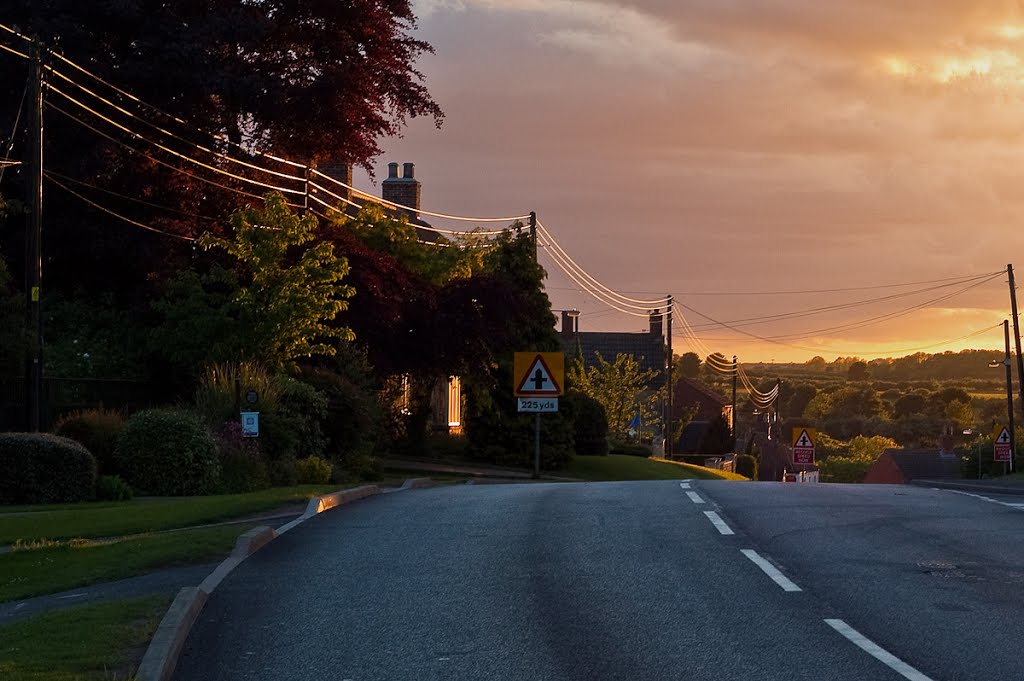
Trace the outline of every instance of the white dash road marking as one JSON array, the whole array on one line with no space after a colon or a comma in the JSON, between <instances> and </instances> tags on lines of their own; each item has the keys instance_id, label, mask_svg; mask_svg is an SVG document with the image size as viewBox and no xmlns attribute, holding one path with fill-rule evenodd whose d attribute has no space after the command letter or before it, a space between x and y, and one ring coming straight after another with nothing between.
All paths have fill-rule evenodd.
<instances>
[{"instance_id":1,"label":"white dash road marking","mask_svg":"<svg viewBox=\"0 0 1024 681\"><path fill-rule=\"evenodd\" d=\"M679 482L680 488L685 490L690 489L690 485L689 482Z\"/></svg>"},{"instance_id":2,"label":"white dash road marking","mask_svg":"<svg viewBox=\"0 0 1024 681\"><path fill-rule=\"evenodd\" d=\"M723 535L734 535L734 532L723 519L719 516L717 512L711 511L705 511L704 513L719 532Z\"/></svg>"},{"instance_id":3,"label":"white dash road marking","mask_svg":"<svg viewBox=\"0 0 1024 681\"><path fill-rule=\"evenodd\" d=\"M948 490L948 491L965 496L976 498L992 503L1019 510L1024 510L1024 504L1018 503L1000 501L987 496L959 490Z\"/></svg>"},{"instance_id":4,"label":"white dash road marking","mask_svg":"<svg viewBox=\"0 0 1024 681\"><path fill-rule=\"evenodd\" d=\"M743 549L741 552L764 572L785 591L790 592L799 592L803 590L790 580L768 561L759 555L756 551L749 549Z\"/></svg>"},{"instance_id":5,"label":"white dash road marking","mask_svg":"<svg viewBox=\"0 0 1024 681\"><path fill-rule=\"evenodd\" d=\"M686 494L694 504L702 504L706 502L695 492L691 491L687 491Z\"/></svg>"},{"instance_id":6,"label":"white dash road marking","mask_svg":"<svg viewBox=\"0 0 1024 681\"><path fill-rule=\"evenodd\" d=\"M70 594L56 597L58 599L67 599L78 598L83 597L88 595L88 592L81 592L79 593Z\"/></svg>"},{"instance_id":7,"label":"white dash road marking","mask_svg":"<svg viewBox=\"0 0 1024 681\"><path fill-rule=\"evenodd\" d=\"M910 681L935 681L929 677L915 669L868 639L840 619L824 619L826 623L854 644Z\"/></svg>"}]
</instances>

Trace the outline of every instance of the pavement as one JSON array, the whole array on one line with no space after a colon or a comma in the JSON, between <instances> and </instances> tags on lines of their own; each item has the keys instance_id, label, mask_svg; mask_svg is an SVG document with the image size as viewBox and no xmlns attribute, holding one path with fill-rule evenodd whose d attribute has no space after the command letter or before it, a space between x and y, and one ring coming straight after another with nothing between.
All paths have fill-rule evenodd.
<instances>
[{"instance_id":1,"label":"pavement","mask_svg":"<svg viewBox=\"0 0 1024 681\"><path fill-rule=\"evenodd\" d=\"M439 487L407 495L382 495L318 517L269 544L234 571L211 596L186 644L175 678L181 681L276 680L323 677L354 681L382 679L563 680L620 679L884 681L1019 679L1017 623L1024 614L1024 513L1012 505L949 490L887 486L655 481L640 482Z\"/></svg>"},{"instance_id":2,"label":"pavement","mask_svg":"<svg viewBox=\"0 0 1024 681\"><path fill-rule=\"evenodd\" d=\"M986 494L1017 495L1024 496L1024 480L1006 479L998 478L996 479L968 480L914 480L911 484L923 487L958 490Z\"/></svg>"},{"instance_id":3,"label":"pavement","mask_svg":"<svg viewBox=\"0 0 1024 681\"><path fill-rule=\"evenodd\" d=\"M422 459L412 459L388 458L383 461L385 468L396 470L416 471L496 479L529 480L533 477L532 471L528 470L473 463L453 463ZM551 481L579 481L573 478L542 474L540 479Z\"/></svg>"}]
</instances>

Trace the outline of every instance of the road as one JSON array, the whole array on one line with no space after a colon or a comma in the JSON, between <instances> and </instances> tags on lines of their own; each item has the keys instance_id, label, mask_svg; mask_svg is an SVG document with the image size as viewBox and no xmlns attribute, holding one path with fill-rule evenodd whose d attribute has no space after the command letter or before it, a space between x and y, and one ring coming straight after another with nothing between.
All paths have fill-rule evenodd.
<instances>
[{"instance_id":1,"label":"road","mask_svg":"<svg viewBox=\"0 0 1024 681\"><path fill-rule=\"evenodd\" d=\"M178 681L327 679L362 681L384 679L547 680L640 679L733 680L1006 680L1020 677L1018 622L1024 614L1024 511L955 492L910 487L661 481L617 483L454 486L382 495L318 516L246 560L212 595L188 641L175 677Z\"/></svg>"}]
</instances>

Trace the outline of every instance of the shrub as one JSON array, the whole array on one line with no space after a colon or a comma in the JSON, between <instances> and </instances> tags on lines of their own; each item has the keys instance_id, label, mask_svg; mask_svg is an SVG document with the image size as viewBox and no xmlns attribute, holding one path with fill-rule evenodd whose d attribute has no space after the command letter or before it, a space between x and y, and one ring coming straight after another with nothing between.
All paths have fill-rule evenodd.
<instances>
[{"instance_id":1,"label":"shrub","mask_svg":"<svg viewBox=\"0 0 1024 681\"><path fill-rule=\"evenodd\" d=\"M651 456L651 451L646 446L626 443L613 442L609 453L615 455L626 455L647 458Z\"/></svg>"},{"instance_id":2,"label":"shrub","mask_svg":"<svg viewBox=\"0 0 1024 681\"><path fill-rule=\"evenodd\" d=\"M97 500L108 501L124 501L129 500L133 497L133 492L131 488L121 477L117 476L103 475L98 478L96 482L96 496Z\"/></svg>"},{"instance_id":3,"label":"shrub","mask_svg":"<svg viewBox=\"0 0 1024 681\"><path fill-rule=\"evenodd\" d=\"M381 437L384 414L377 394L360 375L353 376L345 375L340 369L336 371L323 368L311 368L304 371L303 380L318 389L326 398L326 408L323 429L328 441L326 450L330 458L348 467L347 459L369 456L374 453Z\"/></svg>"},{"instance_id":4,"label":"shrub","mask_svg":"<svg viewBox=\"0 0 1024 681\"><path fill-rule=\"evenodd\" d=\"M115 450L115 459L128 480L135 488L156 495L197 495L214 493L217 489L219 470L216 446L200 417L187 411L172 409L150 409L135 414L127 422Z\"/></svg>"},{"instance_id":5,"label":"shrub","mask_svg":"<svg viewBox=\"0 0 1024 681\"><path fill-rule=\"evenodd\" d=\"M843 483L859 483L863 481L868 470L873 464L875 459L866 457L860 458L837 456L833 456L820 460L819 465L820 474L822 482Z\"/></svg>"},{"instance_id":6,"label":"shrub","mask_svg":"<svg viewBox=\"0 0 1024 681\"><path fill-rule=\"evenodd\" d=\"M357 454L346 458L343 464L335 468L335 482L370 481L380 480L383 475L383 463L379 458L366 454Z\"/></svg>"},{"instance_id":7,"label":"shrub","mask_svg":"<svg viewBox=\"0 0 1024 681\"><path fill-rule=\"evenodd\" d=\"M49 434L29 433L7 433L0 436L0 503L10 504L62 503L83 501L93 497L96 483L96 461L90 452L81 444L71 439Z\"/></svg>"},{"instance_id":8,"label":"shrub","mask_svg":"<svg viewBox=\"0 0 1024 681\"><path fill-rule=\"evenodd\" d=\"M748 454L738 455L736 462L736 472L752 480L756 480L758 475L758 463L756 458Z\"/></svg>"},{"instance_id":9,"label":"shrub","mask_svg":"<svg viewBox=\"0 0 1024 681\"><path fill-rule=\"evenodd\" d=\"M112 474L118 472L113 457L117 439L124 427L125 417L122 412L100 408L77 411L61 417L53 428L54 434L74 440L84 446L96 459L98 472L102 474Z\"/></svg>"},{"instance_id":10,"label":"shrub","mask_svg":"<svg viewBox=\"0 0 1024 681\"><path fill-rule=\"evenodd\" d=\"M277 395L276 406L273 411L272 423L287 430L294 441L282 452L266 452L270 458L278 458L276 454L289 452L297 456L321 456L326 451L327 441L321 426L328 414L328 400L325 394L310 384L284 375L277 375L272 378L271 384Z\"/></svg>"},{"instance_id":11,"label":"shrub","mask_svg":"<svg viewBox=\"0 0 1024 681\"><path fill-rule=\"evenodd\" d=\"M242 493L260 490L269 486L270 482L268 469L260 450L260 445L257 439L243 437L241 424L236 420L221 425L214 435L220 467L220 490L227 493Z\"/></svg>"},{"instance_id":12,"label":"shrub","mask_svg":"<svg viewBox=\"0 0 1024 681\"><path fill-rule=\"evenodd\" d=\"M608 439L608 421L605 409L599 401L582 393L570 392L563 401L573 418L575 451L576 455L606 456L609 450Z\"/></svg>"},{"instance_id":13,"label":"shrub","mask_svg":"<svg viewBox=\"0 0 1024 681\"><path fill-rule=\"evenodd\" d=\"M331 479L332 475L332 466L328 461L316 456L311 456L296 461L296 474L298 484L315 484L320 485L328 483Z\"/></svg>"}]
</instances>

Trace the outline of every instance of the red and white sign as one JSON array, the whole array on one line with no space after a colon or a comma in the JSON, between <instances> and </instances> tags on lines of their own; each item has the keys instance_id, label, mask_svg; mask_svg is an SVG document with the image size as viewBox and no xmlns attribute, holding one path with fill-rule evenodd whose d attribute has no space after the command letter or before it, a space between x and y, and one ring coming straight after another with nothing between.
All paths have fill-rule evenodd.
<instances>
[{"instance_id":1,"label":"red and white sign","mask_svg":"<svg viewBox=\"0 0 1024 681\"><path fill-rule=\"evenodd\" d=\"M996 462L1010 462L1012 459L1012 451L1011 438L1007 427L1003 427L996 436L994 442L994 455L993 460Z\"/></svg>"},{"instance_id":2,"label":"red and white sign","mask_svg":"<svg viewBox=\"0 0 1024 681\"><path fill-rule=\"evenodd\" d=\"M814 464L815 455L815 448L813 439L816 434L809 429L794 429L793 446L793 464L804 465Z\"/></svg>"}]
</instances>

